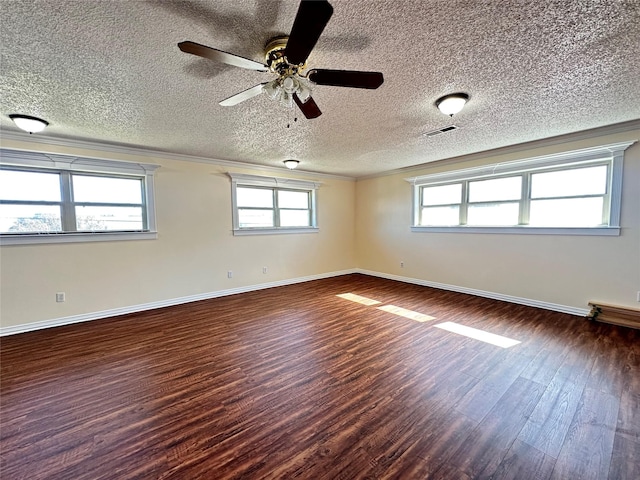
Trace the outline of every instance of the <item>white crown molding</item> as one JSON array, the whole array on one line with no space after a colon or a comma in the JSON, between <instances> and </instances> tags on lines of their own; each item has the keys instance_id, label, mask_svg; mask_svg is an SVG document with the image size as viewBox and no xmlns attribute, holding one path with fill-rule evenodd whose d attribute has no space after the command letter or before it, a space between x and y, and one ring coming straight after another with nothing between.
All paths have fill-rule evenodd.
<instances>
[{"instance_id":1,"label":"white crown molding","mask_svg":"<svg viewBox=\"0 0 640 480\"><path fill-rule=\"evenodd\" d=\"M462 179L466 180L487 177L491 177L502 174L515 173L566 164L576 164L594 162L623 156L625 149L637 142L637 139L624 142L619 142L612 144L601 145L580 149L560 152L547 155L531 157L523 159L493 163L475 167L449 170L443 172L407 178L404 180L414 185L423 185L448 182Z\"/></svg>"},{"instance_id":2,"label":"white crown molding","mask_svg":"<svg viewBox=\"0 0 640 480\"><path fill-rule=\"evenodd\" d=\"M260 171L283 173L283 168L260 165L246 162L235 161L173 153L140 147L127 146L83 140L55 138L40 134L36 135L24 133L3 131L0 140L7 141L26 142L41 145L45 147L50 146L83 149L97 151L96 155L91 155L91 158L106 160L113 160L100 152L140 156L179 161L210 164L236 168L243 168ZM322 173L297 168L296 173L311 175L322 178L327 178L348 181L356 181L355 177ZM3 148L14 150L31 151L27 148L3 146ZM42 153L60 153L56 150L46 150Z\"/></svg>"},{"instance_id":3,"label":"white crown molding","mask_svg":"<svg viewBox=\"0 0 640 480\"><path fill-rule=\"evenodd\" d=\"M272 176L261 176L228 172L227 175L231 178L233 183L244 185L262 186L269 187L279 187L303 189L307 190L318 189L322 184L321 182L317 182L298 179Z\"/></svg>"},{"instance_id":4,"label":"white crown molding","mask_svg":"<svg viewBox=\"0 0 640 480\"><path fill-rule=\"evenodd\" d=\"M477 296L528 306L585 317L589 312L590 308L580 308L562 305L530 299L497 293L435 282L414 278L361 269L356 269L356 273L388 279L413 284Z\"/></svg>"},{"instance_id":5,"label":"white crown molding","mask_svg":"<svg viewBox=\"0 0 640 480\"><path fill-rule=\"evenodd\" d=\"M615 134L640 129L640 119L630 121L567 134L465 155L443 159L403 168L391 170L375 174L356 177L315 172L296 168L296 172L314 175L318 177L349 181L355 181L394 175L400 173L408 174L428 167L434 164L453 164L477 160L549 146L558 145L595 137ZM55 138L40 134L34 135L18 132L10 132L2 131L0 140L27 142L48 146L59 146L71 148L78 148L103 152L152 157L162 159L211 164L239 168L244 168L262 171L282 173L282 168L260 165L244 162L226 160L180 154L144 148L82 140ZM108 156L98 155L91 158L111 160ZM29 150L11 147L14 150ZM46 153L60 153L54 150Z\"/></svg>"},{"instance_id":6,"label":"white crown molding","mask_svg":"<svg viewBox=\"0 0 640 480\"><path fill-rule=\"evenodd\" d=\"M122 174L129 175L153 174L161 165L155 164L117 160L108 160L104 159L88 158L78 155L63 155L56 153L47 153L13 149L1 147L0 150L0 164L23 166L42 168L49 168L59 170Z\"/></svg>"},{"instance_id":7,"label":"white crown molding","mask_svg":"<svg viewBox=\"0 0 640 480\"><path fill-rule=\"evenodd\" d=\"M376 174L361 176L357 177L357 180L363 180L388 176L399 174L409 174L435 166L452 165L495 157L499 155L504 155L526 151L551 146L561 145L588 139L633 131L640 129L640 119L630 121L596 128L532 141L464 155L443 159L403 168L386 171Z\"/></svg>"},{"instance_id":8,"label":"white crown molding","mask_svg":"<svg viewBox=\"0 0 640 480\"><path fill-rule=\"evenodd\" d=\"M356 273L355 269L345 270L325 273L241 287L216 291L147 303L76 315L5 327L0 327L0 337L49 328L96 320L154 309L166 307L242 293L250 292L264 289L301 283L316 280Z\"/></svg>"}]
</instances>

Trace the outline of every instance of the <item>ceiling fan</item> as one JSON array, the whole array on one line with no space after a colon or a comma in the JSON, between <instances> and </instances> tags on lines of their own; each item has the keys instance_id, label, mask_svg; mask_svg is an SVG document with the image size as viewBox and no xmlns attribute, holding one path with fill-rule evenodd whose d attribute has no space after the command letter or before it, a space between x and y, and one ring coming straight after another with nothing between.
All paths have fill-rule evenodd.
<instances>
[{"instance_id":1,"label":"ceiling fan","mask_svg":"<svg viewBox=\"0 0 640 480\"><path fill-rule=\"evenodd\" d=\"M289 37L277 37L270 40L265 47L265 64L260 63L243 57L189 41L185 41L178 44L180 51L230 65L255 71L270 72L278 75L274 80L262 83L234 95L219 102L223 106L233 106L264 92L272 98L292 108L294 102L308 119L318 118L322 113L311 96L313 85L325 85L355 88L376 89L384 82L383 74L378 72L319 69L311 69L303 76L307 59L332 15L334 9L327 0L301 0Z\"/></svg>"}]
</instances>

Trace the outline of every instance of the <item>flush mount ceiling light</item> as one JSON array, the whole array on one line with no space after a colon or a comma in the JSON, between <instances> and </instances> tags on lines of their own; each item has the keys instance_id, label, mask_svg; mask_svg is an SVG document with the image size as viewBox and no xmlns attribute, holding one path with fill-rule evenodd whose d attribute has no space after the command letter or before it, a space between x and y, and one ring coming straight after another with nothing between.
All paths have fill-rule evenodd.
<instances>
[{"instance_id":1,"label":"flush mount ceiling light","mask_svg":"<svg viewBox=\"0 0 640 480\"><path fill-rule=\"evenodd\" d=\"M469 95L462 93L456 93L448 95L439 98L435 103L436 105L441 112L446 115L452 116L456 114L462 110L466 103L469 99Z\"/></svg>"},{"instance_id":2,"label":"flush mount ceiling light","mask_svg":"<svg viewBox=\"0 0 640 480\"><path fill-rule=\"evenodd\" d=\"M292 159L288 159L283 162L288 169L294 169L298 166L299 162L299 161Z\"/></svg>"},{"instance_id":3,"label":"flush mount ceiling light","mask_svg":"<svg viewBox=\"0 0 640 480\"><path fill-rule=\"evenodd\" d=\"M13 114L8 116L19 128L29 133L35 133L40 132L46 128L49 124L48 122L42 119L36 117L25 115Z\"/></svg>"}]
</instances>

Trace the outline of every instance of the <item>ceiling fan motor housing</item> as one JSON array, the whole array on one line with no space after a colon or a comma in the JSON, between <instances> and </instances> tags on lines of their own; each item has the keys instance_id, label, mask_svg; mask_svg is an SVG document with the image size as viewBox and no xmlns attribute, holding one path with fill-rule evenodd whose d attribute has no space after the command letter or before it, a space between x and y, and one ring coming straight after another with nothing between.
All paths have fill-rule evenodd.
<instances>
[{"instance_id":1,"label":"ceiling fan motor housing","mask_svg":"<svg viewBox=\"0 0 640 480\"><path fill-rule=\"evenodd\" d=\"M265 45L265 61L270 71L281 76L289 76L299 74L306 67L306 63L299 65L290 64L285 55L285 51L289 37L287 36L280 36L272 39Z\"/></svg>"}]
</instances>

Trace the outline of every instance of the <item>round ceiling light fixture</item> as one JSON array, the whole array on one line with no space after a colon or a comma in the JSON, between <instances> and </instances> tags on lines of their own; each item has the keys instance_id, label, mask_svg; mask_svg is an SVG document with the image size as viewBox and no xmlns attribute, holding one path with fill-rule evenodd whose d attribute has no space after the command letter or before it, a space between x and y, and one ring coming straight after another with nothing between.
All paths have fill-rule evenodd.
<instances>
[{"instance_id":1,"label":"round ceiling light fixture","mask_svg":"<svg viewBox=\"0 0 640 480\"><path fill-rule=\"evenodd\" d=\"M13 114L8 116L19 128L29 133L35 133L40 132L46 128L49 124L48 122L42 119L36 117L25 115L17 114Z\"/></svg>"},{"instance_id":2,"label":"round ceiling light fixture","mask_svg":"<svg viewBox=\"0 0 640 480\"><path fill-rule=\"evenodd\" d=\"M297 160L292 159L288 159L283 162L288 169L292 169L291 170L296 168L300 162Z\"/></svg>"},{"instance_id":3,"label":"round ceiling light fixture","mask_svg":"<svg viewBox=\"0 0 640 480\"><path fill-rule=\"evenodd\" d=\"M453 94L446 95L436 100L435 104L442 113L449 116L453 116L461 111L469 99L469 95L462 93L455 93Z\"/></svg>"}]
</instances>

